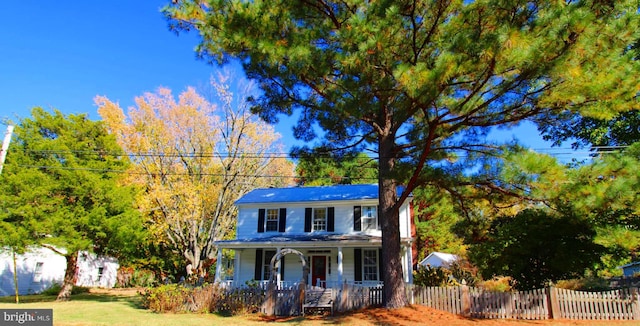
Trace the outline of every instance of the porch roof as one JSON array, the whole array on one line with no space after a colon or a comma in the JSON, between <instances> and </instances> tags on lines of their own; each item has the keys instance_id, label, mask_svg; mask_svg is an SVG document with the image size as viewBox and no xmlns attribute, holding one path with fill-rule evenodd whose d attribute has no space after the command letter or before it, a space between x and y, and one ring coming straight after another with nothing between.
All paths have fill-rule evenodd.
<instances>
[{"instance_id":1,"label":"porch roof","mask_svg":"<svg viewBox=\"0 0 640 326\"><path fill-rule=\"evenodd\" d=\"M380 247L382 244L382 237L363 234L315 234L311 234L285 235L281 234L265 237L216 241L219 248L230 249L276 247L307 248L324 247ZM406 245L411 244L411 238L402 238L401 242Z\"/></svg>"}]
</instances>

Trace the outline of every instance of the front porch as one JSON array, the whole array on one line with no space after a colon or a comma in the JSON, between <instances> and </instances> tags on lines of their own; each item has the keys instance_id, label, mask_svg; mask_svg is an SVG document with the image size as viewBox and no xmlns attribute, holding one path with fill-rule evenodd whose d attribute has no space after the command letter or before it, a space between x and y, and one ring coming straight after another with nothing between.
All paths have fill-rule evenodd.
<instances>
[{"instance_id":1,"label":"front porch","mask_svg":"<svg viewBox=\"0 0 640 326\"><path fill-rule=\"evenodd\" d=\"M231 287L240 287L250 284L266 284L273 277L278 289L292 288L302 282L311 286L326 288L339 288L345 284L356 286L382 286L381 238L359 234L341 235L322 233L320 234L263 237L254 239L223 241L219 241L218 261L222 262L222 250L233 250L232 272L227 274L223 273L223 264L217 264L215 282ZM412 283L411 248L409 239L403 239L402 263L405 283ZM284 254L272 263L274 256L286 251L294 251L300 254Z\"/></svg>"}]
</instances>

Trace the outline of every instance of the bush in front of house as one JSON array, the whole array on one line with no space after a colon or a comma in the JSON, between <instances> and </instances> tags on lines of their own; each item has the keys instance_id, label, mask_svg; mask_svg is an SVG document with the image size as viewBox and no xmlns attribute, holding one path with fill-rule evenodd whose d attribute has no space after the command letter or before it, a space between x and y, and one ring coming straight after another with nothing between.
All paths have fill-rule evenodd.
<instances>
[{"instance_id":1,"label":"bush in front of house","mask_svg":"<svg viewBox=\"0 0 640 326\"><path fill-rule=\"evenodd\" d=\"M257 287L249 287L229 289L225 289L215 284L205 284L201 286L193 286L186 284L167 284L153 288L149 288L141 293L143 298L142 303L144 307L152 311L162 313L168 312L177 313L183 312L202 313L209 313L214 312L232 315L251 313L258 312L261 305L264 300L264 290Z\"/></svg>"}]
</instances>

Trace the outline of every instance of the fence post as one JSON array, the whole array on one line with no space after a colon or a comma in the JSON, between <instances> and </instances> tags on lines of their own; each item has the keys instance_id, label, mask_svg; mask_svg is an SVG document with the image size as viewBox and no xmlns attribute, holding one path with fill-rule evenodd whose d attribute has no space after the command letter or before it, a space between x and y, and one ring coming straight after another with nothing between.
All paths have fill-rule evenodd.
<instances>
[{"instance_id":1,"label":"fence post","mask_svg":"<svg viewBox=\"0 0 640 326\"><path fill-rule=\"evenodd\" d=\"M471 304L470 291L468 286L467 285L463 285L460 287L461 291L461 314L464 316L469 316L470 314L471 308Z\"/></svg>"},{"instance_id":2,"label":"fence post","mask_svg":"<svg viewBox=\"0 0 640 326\"><path fill-rule=\"evenodd\" d=\"M640 297L639 293L638 288L630 288L631 295L634 300L634 302L632 305L632 309L633 313L632 318L634 320L640 320Z\"/></svg>"},{"instance_id":3,"label":"fence post","mask_svg":"<svg viewBox=\"0 0 640 326\"><path fill-rule=\"evenodd\" d=\"M548 307L547 308L549 319L559 319L560 317L560 308L557 289L553 287L546 287L547 303Z\"/></svg>"}]
</instances>

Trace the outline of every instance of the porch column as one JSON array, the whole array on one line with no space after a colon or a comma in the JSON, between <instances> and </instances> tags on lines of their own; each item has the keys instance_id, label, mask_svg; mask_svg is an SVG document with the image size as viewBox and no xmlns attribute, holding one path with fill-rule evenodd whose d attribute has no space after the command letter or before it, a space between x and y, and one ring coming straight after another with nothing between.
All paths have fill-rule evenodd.
<instances>
[{"instance_id":1,"label":"porch column","mask_svg":"<svg viewBox=\"0 0 640 326\"><path fill-rule=\"evenodd\" d=\"M343 254L342 247L338 247L338 264L337 268L338 274L338 286L342 286L343 274Z\"/></svg>"},{"instance_id":2,"label":"porch column","mask_svg":"<svg viewBox=\"0 0 640 326\"><path fill-rule=\"evenodd\" d=\"M281 276L282 273L281 268L281 263L279 259L276 264L277 269L276 280L277 287L280 288ZM276 255L279 254L282 249L281 247L277 247L276 250ZM284 259L284 257L281 257L281 259Z\"/></svg>"},{"instance_id":3,"label":"porch column","mask_svg":"<svg viewBox=\"0 0 640 326\"><path fill-rule=\"evenodd\" d=\"M239 275L241 268L241 256L242 250L240 249L236 249L235 252L234 272L233 277L233 283L234 285L238 285L240 274Z\"/></svg>"},{"instance_id":4,"label":"porch column","mask_svg":"<svg viewBox=\"0 0 640 326\"><path fill-rule=\"evenodd\" d=\"M217 283L221 282L222 262L222 249L220 248L218 248L217 258L216 265L216 270L215 277L214 281Z\"/></svg>"},{"instance_id":5,"label":"porch column","mask_svg":"<svg viewBox=\"0 0 640 326\"><path fill-rule=\"evenodd\" d=\"M412 284L413 284L413 260L412 246L410 245L409 244L406 256L407 260L407 274L408 276L406 282Z\"/></svg>"}]
</instances>

